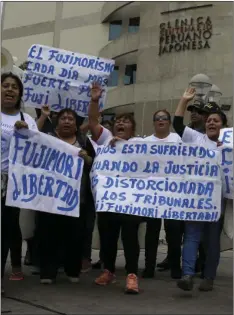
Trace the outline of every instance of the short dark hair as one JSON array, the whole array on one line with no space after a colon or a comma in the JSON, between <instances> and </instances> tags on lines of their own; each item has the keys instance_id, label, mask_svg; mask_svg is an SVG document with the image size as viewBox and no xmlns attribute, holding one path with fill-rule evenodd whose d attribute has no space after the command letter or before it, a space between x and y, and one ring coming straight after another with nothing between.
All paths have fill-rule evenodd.
<instances>
[{"instance_id":1,"label":"short dark hair","mask_svg":"<svg viewBox=\"0 0 234 315\"><path fill-rule=\"evenodd\" d=\"M116 121L116 120L123 119L121 118L127 119L132 123L133 131L135 134L136 126L136 122L134 118L134 115L131 113L122 113L117 115L116 114L114 121L114 125Z\"/></svg>"},{"instance_id":2,"label":"short dark hair","mask_svg":"<svg viewBox=\"0 0 234 315\"><path fill-rule=\"evenodd\" d=\"M153 116L153 121L155 121L155 118L158 113L161 112L165 113L165 116L166 114L170 123L171 121L171 116L169 112L165 109L161 109L157 111L156 111Z\"/></svg>"},{"instance_id":3,"label":"short dark hair","mask_svg":"<svg viewBox=\"0 0 234 315\"><path fill-rule=\"evenodd\" d=\"M79 129L82 124L84 120L84 118L77 115L77 113L73 110L69 108L65 108L63 109L59 112L58 113L56 119L56 127L58 123L58 122L62 115L66 113L68 114L72 114L75 120L76 120L76 124L78 131Z\"/></svg>"},{"instance_id":4,"label":"short dark hair","mask_svg":"<svg viewBox=\"0 0 234 315\"><path fill-rule=\"evenodd\" d=\"M6 72L8 73L3 73L1 76L1 84L3 84L3 83L7 78L11 78L15 80L18 86L19 90L19 99L16 104L15 107L16 109L20 109L21 107L22 98L24 89L23 86L23 84L21 80L18 76L11 72Z\"/></svg>"},{"instance_id":5,"label":"short dark hair","mask_svg":"<svg viewBox=\"0 0 234 315\"><path fill-rule=\"evenodd\" d=\"M220 111L216 112L210 112L207 117L208 119L209 117L210 116L216 114L221 118L223 127L227 127L228 125L227 117L225 113L223 111Z\"/></svg>"}]
</instances>

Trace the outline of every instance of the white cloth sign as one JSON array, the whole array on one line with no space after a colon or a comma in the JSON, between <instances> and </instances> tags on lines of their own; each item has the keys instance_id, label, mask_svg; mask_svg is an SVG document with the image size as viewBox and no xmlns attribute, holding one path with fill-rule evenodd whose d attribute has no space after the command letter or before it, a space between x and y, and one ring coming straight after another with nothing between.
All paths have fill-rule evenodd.
<instances>
[{"instance_id":1,"label":"white cloth sign","mask_svg":"<svg viewBox=\"0 0 234 315\"><path fill-rule=\"evenodd\" d=\"M228 199L226 203L225 215L224 222L223 233L221 236L221 247L223 247L223 250L233 248L233 198L234 194L233 179L233 127L231 128L227 128L221 129L219 139L223 144L226 147L232 148L232 151L226 149L223 155L223 175L222 173L224 184L223 195Z\"/></svg>"},{"instance_id":2,"label":"white cloth sign","mask_svg":"<svg viewBox=\"0 0 234 315\"><path fill-rule=\"evenodd\" d=\"M26 106L37 108L41 108L44 104L49 105L52 111L59 111L65 108L70 108L76 111L79 116L84 117L88 115L88 108L90 101L90 87L92 82L96 81L102 86L103 92L99 104L100 111L104 108L108 78L114 69L114 60L107 59L76 53L52 47L40 45L33 45L28 52L28 67L24 74L24 102Z\"/></svg>"},{"instance_id":3,"label":"white cloth sign","mask_svg":"<svg viewBox=\"0 0 234 315\"><path fill-rule=\"evenodd\" d=\"M221 146L222 149L221 154L222 152L221 161L222 170L223 190L223 195L224 197L229 199L233 199L234 193L233 173L233 148L224 146Z\"/></svg>"},{"instance_id":4,"label":"white cloth sign","mask_svg":"<svg viewBox=\"0 0 234 315\"><path fill-rule=\"evenodd\" d=\"M231 128L225 128L220 130L220 135L219 139L223 144L224 146L228 146L233 148L233 127Z\"/></svg>"},{"instance_id":5,"label":"white cloth sign","mask_svg":"<svg viewBox=\"0 0 234 315\"><path fill-rule=\"evenodd\" d=\"M95 159L91 173L92 190L95 199L96 211L101 212L109 212L122 213L146 217L183 220L200 221L216 221L220 218L221 204L221 175L219 162L220 158L219 152L203 147L195 145L164 143L146 143L134 141L121 141L116 144L116 147L102 146L97 149L97 155Z\"/></svg>"},{"instance_id":6,"label":"white cloth sign","mask_svg":"<svg viewBox=\"0 0 234 315\"><path fill-rule=\"evenodd\" d=\"M81 179L83 170L83 159L78 156L80 149L77 148L49 135L42 133L29 130L15 131L10 145L9 166L9 175L7 192L6 205L52 213L66 215L74 217L79 217L80 190Z\"/></svg>"},{"instance_id":7,"label":"white cloth sign","mask_svg":"<svg viewBox=\"0 0 234 315\"><path fill-rule=\"evenodd\" d=\"M223 171L224 191L223 192L225 197L229 199L233 199L234 194L233 179L233 127L231 128L225 128L220 130L220 135L219 139L223 144L223 153L222 157L223 161L222 165L223 169ZM232 150L229 149L232 148Z\"/></svg>"}]
</instances>

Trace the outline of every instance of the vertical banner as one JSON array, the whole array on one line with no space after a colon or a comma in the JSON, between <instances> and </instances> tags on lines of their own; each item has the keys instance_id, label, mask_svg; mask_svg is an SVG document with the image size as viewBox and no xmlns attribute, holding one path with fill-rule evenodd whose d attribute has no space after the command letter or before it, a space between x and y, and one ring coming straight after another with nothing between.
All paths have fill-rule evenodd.
<instances>
[{"instance_id":1,"label":"vertical banner","mask_svg":"<svg viewBox=\"0 0 234 315\"><path fill-rule=\"evenodd\" d=\"M223 144L224 146L228 146L233 148L233 128L225 128L220 130L220 135L219 139Z\"/></svg>"},{"instance_id":2,"label":"vertical banner","mask_svg":"<svg viewBox=\"0 0 234 315\"><path fill-rule=\"evenodd\" d=\"M222 167L223 190L223 196L229 199L233 199L234 195L234 191L233 178L234 177L233 170L233 127L231 128L224 128L220 130L220 135L219 140L224 144L220 147L222 150L222 163L221 161Z\"/></svg>"},{"instance_id":3,"label":"vertical banner","mask_svg":"<svg viewBox=\"0 0 234 315\"><path fill-rule=\"evenodd\" d=\"M233 199L234 195L233 169L233 148L229 147L221 146L222 149L221 154L222 152L221 161L222 172L223 192L223 196L228 199Z\"/></svg>"}]
</instances>

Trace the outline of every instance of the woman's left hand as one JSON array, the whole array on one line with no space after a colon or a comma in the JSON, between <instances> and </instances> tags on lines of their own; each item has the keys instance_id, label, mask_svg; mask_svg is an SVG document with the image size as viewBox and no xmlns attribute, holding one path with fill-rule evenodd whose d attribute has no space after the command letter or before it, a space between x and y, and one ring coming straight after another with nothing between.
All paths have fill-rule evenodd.
<instances>
[{"instance_id":1,"label":"woman's left hand","mask_svg":"<svg viewBox=\"0 0 234 315\"><path fill-rule=\"evenodd\" d=\"M92 163L92 159L88 154L86 150L81 149L79 152L79 157L83 158L85 162L85 163L90 164Z\"/></svg>"},{"instance_id":2,"label":"woman's left hand","mask_svg":"<svg viewBox=\"0 0 234 315\"><path fill-rule=\"evenodd\" d=\"M28 124L24 121L18 121L15 123L15 127L17 130L24 129L29 129L28 126Z\"/></svg>"},{"instance_id":3,"label":"woman's left hand","mask_svg":"<svg viewBox=\"0 0 234 315\"><path fill-rule=\"evenodd\" d=\"M87 151L86 151L82 149L79 151L79 157L84 158L88 156L88 155Z\"/></svg>"}]
</instances>

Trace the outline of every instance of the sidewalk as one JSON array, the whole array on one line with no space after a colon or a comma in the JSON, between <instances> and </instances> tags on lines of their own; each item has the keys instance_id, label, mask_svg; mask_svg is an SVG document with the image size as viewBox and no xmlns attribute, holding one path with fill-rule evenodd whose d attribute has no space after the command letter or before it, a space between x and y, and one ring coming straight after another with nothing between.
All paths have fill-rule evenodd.
<instances>
[{"instance_id":1,"label":"sidewalk","mask_svg":"<svg viewBox=\"0 0 234 315\"><path fill-rule=\"evenodd\" d=\"M25 267L26 276L24 281L9 281L5 276L5 288L7 297L2 299L2 314L59 314L63 315L70 314L179 314L233 314L233 282L232 278L233 270L232 250L222 253L217 279L215 283L215 288L213 292L202 293L197 290L200 279L195 279L196 285L192 293L180 291L176 286L176 282L171 279L168 272L157 272L155 279L140 279L141 294L134 296L125 295L123 291L125 283L124 262L123 252L119 251L116 265L117 267L117 283L106 287L99 287L94 284L93 281L99 272L95 271L82 275L80 283L75 285L68 282L64 274L59 275L57 281L57 285L45 286L40 285L38 276L31 276L29 267ZM160 244L158 256L158 261L162 261L166 253L166 247ZM144 268L144 252L141 252L140 261L140 268ZM94 262L98 259L98 252L94 250L93 255ZM10 265L8 264L7 272L10 273Z\"/></svg>"}]
</instances>

